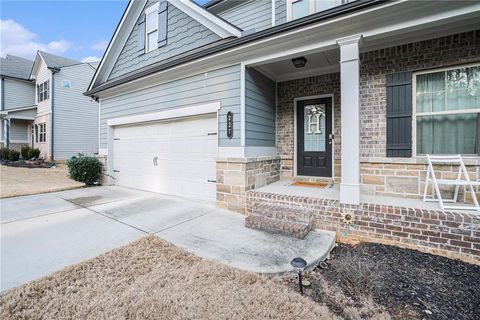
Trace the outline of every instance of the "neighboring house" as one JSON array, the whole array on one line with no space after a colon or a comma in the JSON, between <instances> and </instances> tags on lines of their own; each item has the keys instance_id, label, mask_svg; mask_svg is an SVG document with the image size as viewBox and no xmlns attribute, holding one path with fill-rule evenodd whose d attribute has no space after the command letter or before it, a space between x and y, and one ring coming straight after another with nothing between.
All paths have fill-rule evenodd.
<instances>
[{"instance_id":1,"label":"neighboring house","mask_svg":"<svg viewBox=\"0 0 480 320\"><path fill-rule=\"evenodd\" d=\"M23 145L30 145L33 143L31 135L31 129L36 114L35 91L35 85L30 79L30 73L33 65L33 61L7 54L6 58L0 58L0 118L1 122L0 129L0 142L2 147L18 149Z\"/></svg>"},{"instance_id":2,"label":"neighboring house","mask_svg":"<svg viewBox=\"0 0 480 320\"><path fill-rule=\"evenodd\" d=\"M100 101L100 154L106 157L112 183L131 187L213 201L220 206L248 214L247 222L250 226L302 236L313 227L341 232L358 237L399 244L471 259L478 259L480 252L479 220L475 213L441 212L437 206L421 202L426 169L426 154L463 154L472 180L478 180L480 159L480 3L447 1L343 1L272 0L258 1L214 0L201 7L190 1L172 0L130 1L86 94ZM290 186L295 180L335 183L327 189ZM444 179L457 177L451 166L441 166L437 171ZM353 227L347 227L341 220L344 215L355 216ZM468 195L461 190L458 199L469 203Z\"/></svg>"},{"instance_id":3,"label":"neighboring house","mask_svg":"<svg viewBox=\"0 0 480 320\"><path fill-rule=\"evenodd\" d=\"M34 83L35 92L34 99L36 106L36 112L33 124L32 136L33 146L40 149L42 158L53 160L65 160L80 153L93 155L98 152L98 103L82 94L88 86L95 72L96 64L84 63L44 52L38 51L31 71L30 78Z\"/></svg>"}]
</instances>

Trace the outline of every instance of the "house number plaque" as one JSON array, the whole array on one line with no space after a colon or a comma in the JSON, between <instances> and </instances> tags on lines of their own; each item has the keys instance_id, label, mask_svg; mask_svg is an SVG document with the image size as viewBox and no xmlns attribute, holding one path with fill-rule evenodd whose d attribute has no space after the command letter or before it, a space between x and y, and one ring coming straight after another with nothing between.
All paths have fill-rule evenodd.
<instances>
[{"instance_id":1,"label":"house number plaque","mask_svg":"<svg viewBox=\"0 0 480 320\"><path fill-rule=\"evenodd\" d=\"M233 114L230 110L227 114L227 137L230 139L234 138L233 137Z\"/></svg>"}]
</instances>

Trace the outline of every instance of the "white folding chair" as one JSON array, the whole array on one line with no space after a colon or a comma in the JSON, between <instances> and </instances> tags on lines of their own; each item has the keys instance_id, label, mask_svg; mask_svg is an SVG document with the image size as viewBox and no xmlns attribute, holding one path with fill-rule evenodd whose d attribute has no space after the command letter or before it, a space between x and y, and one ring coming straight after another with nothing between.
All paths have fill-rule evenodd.
<instances>
[{"instance_id":1,"label":"white folding chair","mask_svg":"<svg viewBox=\"0 0 480 320\"><path fill-rule=\"evenodd\" d=\"M427 153L428 166L424 189L423 202L439 202L441 209L474 210L480 211L480 207L476 195L474 186L480 186L480 181L471 181L465 166L463 159L460 155L445 156L429 155ZM437 179L434 169L434 164L439 165L449 165L458 166L457 179ZM460 186L464 186L464 192L467 192L467 188L468 188L473 200L473 205L446 205L443 203L457 203L458 195ZM450 185L455 187L453 199L443 199L440 190L439 185ZM430 182L432 183L432 189L431 198L427 197L428 189Z\"/></svg>"}]
</instances>

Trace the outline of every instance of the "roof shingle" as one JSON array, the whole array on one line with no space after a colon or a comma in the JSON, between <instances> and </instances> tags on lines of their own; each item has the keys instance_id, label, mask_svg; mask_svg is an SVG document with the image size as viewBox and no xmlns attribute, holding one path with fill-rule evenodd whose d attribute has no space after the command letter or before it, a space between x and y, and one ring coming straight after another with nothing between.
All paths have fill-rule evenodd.
<instances>
[{"instance_id":1,"label":"roof shingle","mask_svg":"<svg viewBox=\"0 0 480 320\"><path fill-rule=\"evenodd\" d=\"M6 54L6 58L0 57L0 75L11 77L28 80L30 77L30 75L34 62L27 59L16 56Z\"/></svg>"}]
</instances>

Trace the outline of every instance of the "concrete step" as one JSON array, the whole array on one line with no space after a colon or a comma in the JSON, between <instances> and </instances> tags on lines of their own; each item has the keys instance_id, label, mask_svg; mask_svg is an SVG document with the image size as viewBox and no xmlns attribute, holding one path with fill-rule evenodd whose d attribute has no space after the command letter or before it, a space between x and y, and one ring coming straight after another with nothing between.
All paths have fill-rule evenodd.
<instances>
[{"instance_id":1,"label":"concrete step","mask_svg":"<svg viewBox=\"0 0 480 320\"><path fill-rule=\"evenodd\" d=\"M293 237L300 239L304 239L307 234L309 233L312 228L311 223L306 223L289 221L281 220L274 218L256 214L251 214L245 218L245 226L248 228L274 233L281 234Z\"/></svg>"},{"instance_id":2,"label":"concrete step","mask_svg":"<svg viewBox=\"0 0 480 320\"><path fill-rule=\"evenodd\" d=\"M268 203L263 203L253 208L252 208L250 213L253 214L263 216L270 218L274 218L280 220L288 222L293 222L304 223L311 224L313 217L313 211L304 208L296 207L291 207L287 206Z\"/></svg>"}]
</instances>

